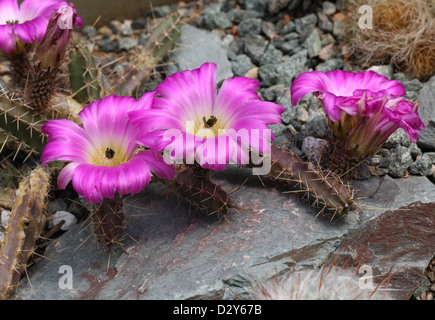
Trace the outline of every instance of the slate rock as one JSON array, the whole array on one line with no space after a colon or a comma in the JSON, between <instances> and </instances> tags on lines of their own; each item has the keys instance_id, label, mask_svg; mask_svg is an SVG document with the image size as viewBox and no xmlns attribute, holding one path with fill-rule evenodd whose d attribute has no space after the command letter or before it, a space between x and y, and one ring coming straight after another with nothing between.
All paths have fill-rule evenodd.
<instances>
[{"instance_id":1,"label":"slate rock","mask_svg":"<svg viewBox=\"0 0 435 320\"><path fill-rule=\"evenodd\" d=\"M322 48L321 43L320 35L319 35L318 31L314 30L307 38L305 41L304 45L306 48L308 52L308 57L311 58L318 56L319 53Z\"/></svg>"},{"instance_id":2,"label":"slate rock","mask_svg":"<svg viewBox=\"0 0 435 320\"><path fill-rule=\"evenodd\" d=\"M332 70L337 70L342 69L343 65L343 60L338 58L332 58L328 60L319 65L315 68L317 71L326 72Z\"/></svg>"},{"instance_id":3,"label":"slate rock","mask_svg":"<svg viewBox=\"0 0 435 320\"><path fill-rule=\"evenodd\" d=\"M348 268L361 268L371 276L372 289L379 285L378 291L384 292L396 300L407 300L419 288L423 273L431 260L435 251L435 222L433 215L435 208L435 203L422 203L417 201L408 205L400 207L395 210L385 212L356 232L350 235L340 246L338 250L339 254L330 258L335 260L336 265L344 265Z\"/></svg>"},{"instance_id":4,"label":"slate rock","mask_svg":"<svg viewBox=\"0 0 435 320\"><path fill-rule=\"evenodd\" d=\"M283 53L279 50L274 47L273 44L269 44L269 45L264 53L260 59L260 66L267 64L277 64L280 62L283 55Z\"/></svg>"},{"instance_id":5,"label":"slate rock","mask_svg":"<svg viewBox=\"0 0 435 320\"><path fill-rule=\"evenodd\" d=\"M249 35L245 37L244 48L244 53L250 57L254 64L259 65L261 57L262 57L265 51L267 46L267 42L263 36L257 34L255 35Z\"/></svg>"},{"instance_id":6,"label":"slate rock","mask_svg":"<svg viewBox=\"0 0 435 320\"><path fill-rule=\"evenodd\" d=\"M424 176L428 176L431 172L433 162L431 156L425 153L422 156L409 166L409 170L411 174Z\"/></svg>"},{"instance_id":7,"label":"slate rock","mask_svg":"<svg viewBox=\"0 0 435 320\"><path fill-rule=\"evenodd\" d=\"M237 29L237 34L242 37L245 37L251 35L256 35L260 34L261 30L261 26L262 20L258 18L250 18L252 19L247 19L243 20L238 24Z\"/></svg>"},{"instance_id":8,"label":"slate rock","mask_svg":"<svg viewBox=\"0 0 435 320\"><path fill-rule=\"evenodd\" d=\"M170 64L168 67L169 74L183 70L199 68L204 62L212 62L217 64L217 69L216 78L218 83L225 79L233 76L231 63L229 62L226 50L222 46L219 36L208 31L199 29L191 25L187 24L182 26L181 31L181 35L178 42L178 48L169 55L169 60L178 62L175 64Z\"/></svg>"},{"instance_id":9,"label":"slate rock","mask_svg":"<svg viewBox=\"0 0 435 320\"><path fill-rule=\"evenodd\" d=\"M236 58L232 63L232 69L235 76L243 76L250 70L256 66L251 62L251 60L247 55L243 54L241 54L236 57Z\"/></svg>"},{"instance_id":10,"label":"slate rock","mask_svg":"<svg viewBox=\"0 0 435 320\"><path fill-rule=\"evenodd\" d=\"M399 145L392 151L392 152L386 161L387 161L387 167L389 171L389 175L395 178L399 178L404 176L406 171L413 162L413 160L409 148Z\"/></svg>"},{"instance_id":11,"label":"slate rock","mask_svg":"<svg viewBox=\"0 0 435 320\"><path fill-rule=\"evenodd\" d=\"M296 76L301 73L305 70L308 59L307 54L307 50L303 49L290 57L284 57L280 63L277 68L277 83L290 84Z\"/></svg>"},{"instance_id":12,"label":"slate rock","mask_svg":"<svg viewBox=\"0 0 435 320\"><path fill-rule=\"evenodd\" d=\"M119 50L123 50L128 51L132 49L137 45L137 41L135 39L128 37L122 37L118 39L118 46Z\"/></svg>"},{"instance_id":13,"label":"slate rock","mask_svg":"<svg viewBox=\"0 0 435 320\"><path fill-rule=\"evenodd\" d=\"M424 130L420 132L421 134L417 141L417 145L424 151L435 151L435 121L430 120Z\"/></svg>"},{"instance_id":14,"label":"slate rock","mask_svg":"<svg viewBox=\"0 0 435 320\"><path fill-rule=\"evenodd\" d=\"M117 43L114 41L110 39L103 39L98 43L101 50L105 52L111 52L115 51L118 47Z\"/></svg>"},{"instance_id":15,"label":"slate rock","mask_svg":"<svg viewBox=\"0 0 435 320\"><path fill-rule=\"evenodd\" d=\"M331 222L325 217L314 218L317 211L292 194L285 194L267 179L262 179L265 186L247 170L231 166L226 170L216 174L214 180L230 190L238 187L248 178L242 188L232 195L237 206L255 212L250 214L238 213L232 209L228 217L231 223L197 212L189 211L189 204L181 202L160 183L152 183L141 193L126 198L127 236L124 242L124 250L113 250L110 255L96 241L90 228L78 223L57 240L49 243L43 258L29 269L31 286L25 277L14 299L62 300L83 299L109 300L174 299L248 299L254 285L271 279L287 271L321 267L328 258L338 254L337 264L352 266L349 262L371 266L377 281L394 271L391 287L397 299L412 291L434 253L433 197L435 186L425 177L398 179L373 177L369 180L354 182L359 194L365 194L359 201L358 217L351 213L338 222ZM73 289L61 289L58 285L63 274L59 272L61 265L72 267ZM389 211L391 207L411 210ZM408 205L418 200L423 204Z\"/></svg>"},{"instance_id":16,"label":"slate rock","mask_svg":"<svg viewBox=\"0 0 435 320\"><path fill-rule=\"evenodd\" d=\"M418 98L420 99L420 103L419 107L418 112L423 122L427 123L431 120L435 123L435 74L425 83L424 83L422 88L419 92Z\"/></svg>"}]
</instances>

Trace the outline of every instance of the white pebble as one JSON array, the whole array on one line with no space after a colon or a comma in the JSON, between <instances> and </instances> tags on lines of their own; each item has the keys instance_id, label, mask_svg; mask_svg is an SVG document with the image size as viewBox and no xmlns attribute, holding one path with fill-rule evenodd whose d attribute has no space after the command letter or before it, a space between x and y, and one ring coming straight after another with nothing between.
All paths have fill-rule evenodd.
<instances>
[{"instance_id":1,"label":"white pebble","mask_svg":"<svg viewBox=\"0 0 435 320\"><path fill-rule=\"evenodd\" d=\"M77 223L77 218L72 214L66 211L57 211L56 213L51 216L50 223L50 227L56 226L58 224L62 221L65 221L63 225L61 226L61 230L65 231L68 230Z\"/></svg>"}]
</instances>

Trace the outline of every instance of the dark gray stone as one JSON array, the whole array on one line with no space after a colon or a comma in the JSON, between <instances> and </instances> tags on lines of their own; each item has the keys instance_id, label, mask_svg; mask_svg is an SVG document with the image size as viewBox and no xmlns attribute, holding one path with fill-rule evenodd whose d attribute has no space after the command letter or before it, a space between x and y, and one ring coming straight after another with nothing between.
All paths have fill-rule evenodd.
<instances>
[{"instance_id":1,"label":"dark gray stone","mask_svg":"<svg viewBox=\"0 0 435 320\"><path fill-rule=\"evenodd\" d=\"M96 36L97 32L97 31L93 26L87 25L83 27L82 32L83 36L88 37L86 38L92 39Z\"/></svg>"},{"instance_id":2,"label":"dark gray stone","mask_svg":"<svg viewBox=\"0 0 435 320\"><path fill-rule=\"evenodd\" d=\"M250 70L256 66L251 62L251 60L247 55L243 54L241 54L236 57L236 58L232 63L232 69L235 76L243 76Z\"/></svg>"},{"instance_id":3,"label":"dark gray stone","mask_svg":"<svg viewBox=\"0 0 435 320\"><path fill-rule=\"evenodd\" d=\"M232 67L228 59L226 50L222 46L219 36L211 32L199 29L191 25L187 24L182 26L181 31L181 35L178 41L178 48L169 54L169 61L176 61L176 64L170 64L167 68L169 74L183 70L199 68L204 62L212 62L217 64L217 69L216 78L218 83L225 79L233 76Z\"/></svg>"},{"instance_id":4,"label":"dark gray stone","mask_svg":"<svg viewBox=\"0 0 435 320\"><path fill-rule=\"evenodd\" d=\"M268 10L271 15L274 15L289 5L289 3L293 0L269 0L268 3Z\"/></svg>"},{"instance_id":5,"label":"dark gray stone","mask_svg":"<svg viewBox=\"0 0 435 320\"><path fill-rule=\"evenodd\" d=\"M409 170L411 174L424 176L428 176L431 172L432 166L432 161L431 156L425 153L422 156L409 166Z\"/></svg>"},{"instance_id":6,"label":"dark gray stone","mask_svg":"<svg viewBox=\"0 0 435 320\"><path fill-rule=\"evenodd\" d=\"M295 29L297 33L299 33L301 43L302 41L303 43L306 39L312 32L317 23L317 18L316 14L312 13L300 18L296 19L295 22Z\"/></svg>"},{"instance_id":7,"label":"dark gray stone","mask_svg":"<svg viewBox=\"0 0 435 320\"><path fill-rule=\"evenodd\" d=\"M269 44L269 45L266 50L262 56L260 60L260 66L267 64L271 64L276 63L274 64L279 64L283 55L283 53L279 50L274 47L273 44Z\"/></svg>"},{"instance_id":8,"label":"dark gray stone","mask_svg":"<svg viewBox=\"0 0 435 320\"><path fill-rule=\"evenodd\" d=\"M408 147L410 146L412 142L408 135L406 133L402 128L399 128L389 136L387 140L385 141L384 146L386 148L390 148L390 149L394 148L398 145L400 145Z\"/></svg>"},{"instance_id":9,"label":"dark gray stone","mask_svg":"<svg viewBox=\"0 0 435 320\"><path fill-rule=\"evenodd\" d=\"M219 29L226 29L231 28L233 24L232 23L228 18L226 13L222 12L206 12L201 16L199 16L199 24L203 27L210 30L218 28Z\"/></svg>"},{"instance_id":10,"label":"dark gray stone","mask_svg":"<svg viewBox=\"0 0 435 320\"><path fill-rule=\"evenodd\" d=\"M137 41L136 40L129 37L122 37L118 39L118 44L119 50L123 50L128 51L131 49L132 49L137 45Z\"/></svg>"},{"instance_id":11,"label":"dark gray stone","mask_svg":"<svg viewBox=\"0 0 435 320\"><path fill-rule=\"evenodd\" d=\"M410 79L405 75L401 72L400 72L393 74L393 79L400 81L405 87L406 91L405 98L413 102L417 100L419 95L420 90L422 89L423 85L418 79Z\"/></svg>"},{"instance_id":12,"label":"dark gray stone","mask_svg":"<svg viewBox=\"0 0 435 320\"><path fill-rule=\"evenodd\" d=\"M238 24L243 20L254 18L259 18L261 15L258 11L254 10L242 10L232 9L226 14L228 19L232 22L236 24Z\"/></svg>"},{"instance_id":13,"label":"dark gray stone","mask_svg":"<svg viewBox=\"0 0 435 320\"><path fill-rule=\"evenodd\" d=\"M329 129L328 124L326 120L326 116L323 110L319 109L319 110L312 112L309 117L307 124L307 132L308 136L309 136L317 138L324 138L326 135Z\"/></svg>"},{"instance_id":14,"label":"dark gray stone","mask_svg":"<svg viewBox=\"0 0 435 320\"><path fill-rule=\"evenodd\" d=\"M329 17L319 12L318 14L317 12L318 18L318 26L320 30L327 32L332 32L333 28L333 24Z\"/></svg>"},{"instance_id":15,"label":"dark gray stone","mask_svg":"<svg viewBox=\"0 0 435 320\"><path fill-rule=\"evenodd\" d=\"M259 77L263 86L265 87L269 87L274 85L277 84L277 79L278 73L276 64L267 64L260 66L258 71Z\"/></svg>"},{"instance_id":16,"label":"dark gray stone","mask_svg":"<svg viewBox=\"0 0 435 320\"><path fill-rule=\"evenodd\" d=\"M285 35L294 32L296 29L295 23L292 21L289 22L283 26L279 32L280 35Z\"/></svg>"},{"instance_id":17,"label":"dark gray stone","mask_svg":"<svg viewBox=\"0 0 435 320\"><path fill-rule=\"evenodd\" d=\"M147 25L147 19L144 17L139 17L141 18L134 19L131 24L131 27L132 29L141 30L145 29Z\"/></svg>"},{"instance_id":18,"label":"dark gray stone","mask_svg":"<svg viewBox=\"0 0 435 320\"><path fill-rule=\"evenodd\" d=\"M238 25L237 30L237 34L242 37L248 37L246 36L256 35L260 34L261 30L261 26L262 20L258 18L252 18L250 19L246 19L241 21Z\"/></svg>"},{"instance_id":19,"label":"dark gray stone","mask_svg":"<svg viewBox=\"0 0 435 320\"><path fill-rule=\"evenodd\" d=\"M395 178L399 178L404 176L406 172L409 167L413 162L413 160L409 148L399 145L394 149L393 149L391 154L387 160L387 167L389 171L389 175Z\"/></svg>"},{"instance_id":20,"label":"dark gray stone","mask_svg":"<svg viewBox=\"0 0 435 320\"><path fill-rule=\"evenodd\" d=\"M275 26L273 23L273 22L266 21L262 21L261 26L261 30L264 35L271 39L272 39L275 37L276 33Z\"/></svg>"},{"instance_id":21,"label":"dark gray stone","mask_svg":"<svg viewBox=\"0 0 435 320\"><path fill-rule=\"evenodd\" d=\"M249 10L256 11L262 16L264 15L267 9L268 5L268 0L243 0L243 7L245 10Z\"/></svg>"},{"instance_id":22,"label":"dark gray stone","mask_svg":"<svg viewBox=\"0 0 435 320\"><path fill-rule=\"evenodd\" d=\"M307 55L307 50L304 49L290 57L284 57L280 63L277 68L277 83L290 84L296 76L304 71L305 71L306 65L308 60Z\"/></svg>"},{"instance_id":23,"label":"dark gray stone","mask_svg":"<svg viewBox=\"0 0 435 320\"><path fill-rule=\"evenodd\" d=\"M267 45L267 41L260 35L250 35L245 38L244 47L244 53L250 57L253 62L257 65L259 65L261 57L262 57L266 49Z\"/></svg>"},{"instance_id":24,"label":"dark gray stone","mask_svg":"<svg viewBox=\"0 0 435 320\"><path fill-rule=\"evenodd\" d=\"M417 157L422 155L422 151L421 150L417 145L416 143L411 143L411 146L410 144L409 149L413 159L416 159Z\"/></svg>"},{"instance_id":25,"label":"dark gray stone","mask_svg":"<svg viewBox=\"0 0 435 320\"><path fill-rule=\"evenodd\" d=\"M105 52L110 52L115 51L118 47L117 43L115 41L108 39L102 39L99 43L100 50L104 51Z\"/></svg>"},{"instance_id":26,"label":"dark gray stone","mask_svg":"<svg viewBox=\"0 0 435 320\"><path fill-rule=\"evenodd\" d=\"M308 53L308 57L311 58L318 56L319 53L322 48L321 43L321 41L319 33L315 29L307 38L304 43L304 47L307 49Z\"/></svg>"},{"instance_id":27,"label":"dark gray stone","mask_svg":"<svg viewBox=\"0 0 435 320\"><path fill-rule=\"evenodd\" d=\"M333 22L333 27L332 34L339 40L345 37L346 32L345 28L345 24L343 21L337 20Z\"/></svg>"},{"instance_id":28,"label":"dark gray stone","mask_svg":"<svg viewBox=\"0 0 435 320\"><path fill-rule=\"evenodd\" d=\"M276 38L272 40L273 45L277 48L281 50L284 54L291 55L295 54L296 52L300 50L301 46L300 47L299 35L296 33L290 33L282 37Z\"/></svg>"},{"instance_id":29,"label":"dark gray stone","mask_svg":"<svg viewBox=\"0 0 435 320\"><path fill-rule=\"evenodd\" d=\"M420 148L424 151L435 151L435 121L430 120L427 125L423 131L421 131L421 136L418 138L417 143Z\"/></svg>"},{"instance_id":30,"label":"dark gray stone","mask_svg":"<svg viewBox=\"0 0 435 320\"><path fill-rule=\"evenodd\" d=\"M315 68L318 71L326 72L332 70L337 70L342 68L343 67L343 63L342 59L336 58L332 58L319 65Z\"/></svg>"},{"instance_id":31,"label":"dark gray stone","mask_svg":"<svg viewBox=\"0 0 435 320\"><path fill-rule=\"evenodd\" d=\"M286 194L267 179L260 180L252 175L250 170L230 166L227 170L216 174L214 180L229 190L239 187L248 178L243 187L232 195L237 206L253 212L253 214L238 213L232 209L227 216L231 223L199 212L189 212L189 205L184 202L179 203L176 196L160 183L152 183L142 192L126 199L127 235L123 242L124 250L104 251L96 241L89 226L79 223L56 240L49 243L43 259L29 268L29 282L25 277L14 299L65 300L77 299L81 300L224 299L247 299L256 285L293 269L318 268L330 257L338 254L337 265L353 262L372 266L376 276L396 272L405 276L393 277L392 293L400 300L418 283L434 252L434 228L432 216L434 211L433 197L435 187L426 177L413 177L405 179L377 178L354 182L358 195L365 195L359 201L358 218L352 213L336 223L324 217L315 217L317 211L293 194ZM59 284L63 275L59 268L63 265L72 267L73 289L60 289ZM389 212L419 200L423 205L404 207L405 211Z\"/></svg>"},{"instance_id":32,"label":"dark gray stone","mask_svg":"<svg viewBox=\"0 0 435 320\"><path fill-rule=\"evenodd\" d=\"M418 112L423 122L427 123L431 120L435 122L435 74L425 83L424 83L422 88L419 93L418 98L420 99L420 103L419 107Z\"/></svg>"},{"instance_id":33,"label":"dark gray stone","mask_svg":"<svg viewBox=\"0 0 435 320\"><path fill-rule=\"evenodd\" d=\"M322 13L329 16L334 14L335 13L337 9L335 4L329 1L324 1L322 4Z\"/></svg>"}]
</instances>

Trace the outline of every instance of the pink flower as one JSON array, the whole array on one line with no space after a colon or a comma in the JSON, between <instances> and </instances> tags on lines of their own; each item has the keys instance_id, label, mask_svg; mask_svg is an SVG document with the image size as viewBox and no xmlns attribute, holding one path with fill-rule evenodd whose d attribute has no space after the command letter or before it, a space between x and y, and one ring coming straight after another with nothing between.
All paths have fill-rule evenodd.
<instances>
[{"instance_id":1,"label":"pink flower","mask_svg":"<svg viewBox=\"0 0 435 320\"><path fill-rule=\"evenodd\" d=\"M147 93L139 101L130 97L110 96L95 102L84 108L79 114L83 127L69 120L64 119L52 120L42 126L42 132L48 135L48 141L41 156L42 166L46 165L51 161L71 161L61 171L58 178L58 187L64 189L71 180L75 191L84 196L87 202L99 203L105 198L113 198L116 192L123 195L137 193L143 190L150 181L152 172L162 178L172 179L174 167L165 163L162 157L152 150L140 151L137 141L139 130L130 124L127 113L133 110L142 110L150 108L155 93Z\"/></svg>"},{"instance_id":2,"label":"pink flower","mask_svg":"<svg viewBox=\"0 0 435 320\"><path fill-rule=\"evenodd\" d=\"M67 4L62 6L53 12L49 21L45 35L37 45L35 50L36 60L41 61L43 68L58 66L64 57L70 38L73 27L78 27L82 25L82 21L78 16L73 4Z\"/></svg>"},{"instance_id":3,"label":"pink flower","mask_svg":"<svg viewBox=\"0 0 435 320\"><path fill-rule=\"evenodd\" d=\"M193 163L194 159L204 168L212 169L217 171L225 169L229 162L233 161L239 164L246 164L249 160L250 154L253 150L259 153L265 153L270 152L270 143L274 138L268 125L281 122L280 114L286 109L274 103L262 101L256 92L260 85L258 81L243 77L230 78L224 81L218 93L216 87L216 65L212 63L205 63L199 68L192 71L188 70L170 75L156 88L158 97L154 100L152 109L132 111L129 116L133 124L141 128L143 135L139 140L145 143L150 139L147 133L153 130L163 130L163 140L160 146L169 150L170 160L175 161L182 159L188 164Z\"/></svg>"},{"instance_id":4,"label":"pink flower","mask_svg":"<svg viewBox=\"0 0 435 320\"><path fill-rule=\"evenodd\" d=\"M57 9L63 5L67 5L67 2L60 0L24 0L19 7L17 0L0 0L0 50L7 54L14 52L20 44L16 42L33 43L42 39L46 31L51 14ZM81 19L78 17L78 23L81 23Z\"/></svg>"},{"instance_id":5,"label":"pink flower","mask_svg":"<svg viewBox=\"0 0 435 320\"><path fill-rule=\"evenodd\" d=\"M415 143L419 135L418 131L424 130L424 125L418 114L418 102L414 103L408 101L403 97L406 93L404 86L398 81L389 79L372 71L360 72L355 73L338 70L339 71L329 71L325 73L317 71L307 72L300 75L295 79L291 87L291 96L292 104L296 105L307 93L313 93L323 105L335 135L340 139L347 141L349 150L354 156L364 156L376 152L379 148L394 131L401 127Z\"/></svg>"}]
</instances>

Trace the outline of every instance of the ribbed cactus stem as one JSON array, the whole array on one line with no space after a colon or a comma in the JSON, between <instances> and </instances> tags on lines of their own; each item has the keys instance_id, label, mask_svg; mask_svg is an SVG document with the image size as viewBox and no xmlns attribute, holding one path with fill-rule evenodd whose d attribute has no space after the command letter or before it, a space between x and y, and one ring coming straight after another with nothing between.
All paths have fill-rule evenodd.
<instances>
[{"instance_id":1,"label":"ribbed cactus stem","mask_svg":"<svg viewBox=\"0 0 435 320\"><path fill-rule=\"evenodd\" d=\"M187 200L198 209L206 212L211 215L216 213L220 216L227 214L229 209L233 206L233 204L230 199L230 195L220 186L216 184L207 176L197 176L189 167L176 172L173 179L173 182L176 187L178 192L183 198Z\"/></svg>"},{"instance_id":2,"label":"ribbed cactus stem","mask_svg":"<svg viewBox=\"0 0 435 320\"><path fill-rule=\"evenodd\" d=\"M100 203L94 205L94 212L93 216L95 225L94 233L98 241L102 242L106 247L110 247L121 242L125 226L124 220L125 216L123 208L124 201L124 197L118 194L113 198L106 198Z\"/></svg>"},{"instance_id":3,"label":"ribbed cactus stem","mask_svg":"<svg viewBox=\"0 0 435 320\"><path fill-rule=\"evenodd\" d=\"M89 49L81 39L71 50L69 54L70 62L68 66L69 70L70 87L72 91L74 99L81 103L89 103L100 99L101 98L98 70L96 66L94 58Z\"/></svg>"},{"instance_id":4,"label":"ribbed cactus stem","mask_svg":"<svg viewBox=\"0 0 435 320\"><path fill-rule=\"evenodd\" d=\"M48 216L46 209L46 201L50 186L50 175L43 169L39 167L33 170L28 177L24 178L20 183L15 196L16 196L0 253L0 299L9 299L13 294L17 288L22 274L26 268L29 260L33 253L38 239L40 235L44 230Z\"/></svg>"},{"instance_id":5,"label":"ribbed cactus stem","mask_svg":"<svg viewBox=\"0 0 435 320\"><path fill-rule=\"evenodd\" d=\"M356 209L353 197L353 193L345 183L337 176L331 172L325 172L314 166L310 163L302 160L294 153L285 151L272 145L271 160L271 172L268 174L274 179L283 182L291 187L292 192L301 194L307 198L310 203L314 206L322 208L319 214L323 213L332 215L332 219L336 218L340 218L350 211Z\"/></svg>"},{"instance_id":6,"label":"ribbed cactus stem","mask_svg":"<svg viewBox=\"0 0 435 320\"><path fill-rule=\"evenodd\" d=\"M115 83L116 87L116 94L121 95L126 95L130 96L140 85L143 81L150 77L157 64L167 55L169 51L173 49L177 41L181 34L181 24L178 17L174 16L170 16L159 24L157 28L152 33L147 40L141 52L127 66L122 74L120 79Z\"/></svg>"},{"instance_id":7,"label":"ribbed cactus stem","mask_svg":"<svg viewBox=\"0 0 435 320\"><path fill-rule=\"evenodd\" d=\"M16 139L19 145L27 145L32 152L42 153L44 146L44 136L41 132L41 127L44 123L43 119L31 109L16 101L12 101L5 97L0 97L0 126L5 132L9 133L10 139Z\"/></svg>"}]
</instances>

